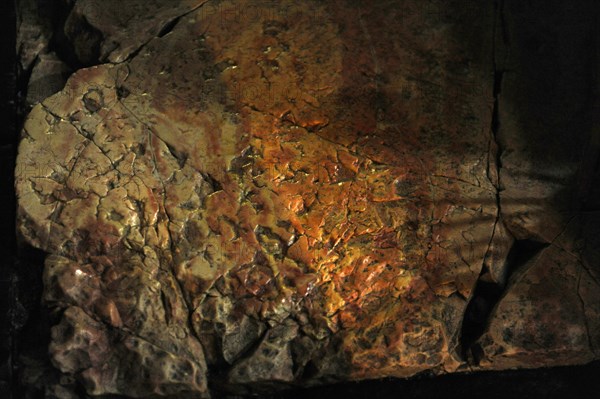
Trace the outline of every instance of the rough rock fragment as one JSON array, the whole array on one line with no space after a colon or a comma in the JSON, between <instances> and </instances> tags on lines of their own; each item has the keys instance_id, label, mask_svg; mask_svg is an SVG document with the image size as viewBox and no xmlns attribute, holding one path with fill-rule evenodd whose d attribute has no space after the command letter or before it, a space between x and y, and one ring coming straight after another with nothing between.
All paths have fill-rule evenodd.
<instances>
[{"instance_id":1,"label":"rough rock fragment","mask_svg":"<svg viewBox=\"0 0 600 399\"><path fill-rule=\"evenodd\" d=\"M198 392L206 392L204 371L193 361L183 359L138 337L132 336L121 330L112 330L105 325L93 319L78 307L69 307L65 311L61 322L52 331L53 341L50 346L50 353L55 364L63 372L79 375L87 391L92 395L121 394L125 393L133 397L170 396L199 398Z\"/></svg>"},{"instance_id":2,"label":"rough rock fragment","mask_svg":"<svg viewBox=\"0 0 600 399\"><path fill-rule=\"evenodd\" d=\"M298 330L298 326L290 320L286 324L273 327L266 334L254 352L248 357L239 362L233 367L229 373L229 381L234 384L261 383L293 382L295 380L294 369L294 365L291 348L291 341L297 336Z\"/></svg>"},{"instance_id":3,"label":"rough rock fragment","mask_svg":"<svg viewBox=\"0 0 600 399\"><path fill-rule=\"evenodd\" d=\"M113 17L115 7L101 7L95 1L78 0L68 26L86 23L94 29L70 32L80 56L124 62L96 66L75 72L62 91L34 107L24 127L16 174L19 231L31 244L49 253L44 276L46 304L67 310L54 332L52 354L59 370L82 381L90 394L117 393L129 396L207 394L206 376L211 369L214 384L233 392L389 376L408 377L426 370L442 373L468 369L461 352L463 316L482 278L504 287L509 274L507 260L515 230L514 213L506 203L514 180L499 173L506 195L500 196L493 123L492 6L480 1L461 9L456 1L346 3L342 1L261 3L250 1L133 3L147 11ZM498 336L501 315L512 310L510 298L526 294L547 307L550 300L514 276L480 344L491 368L513 367L514 357L503 357L498 345L521 348L526 338ZM541 363L557 346L565 353L556 363L582 362L596 357L582 332L596 308L588 306L564 322L574 329L572 336L557 336L539 353ZM542 271L569 293L573 305L581 264L566 257L564 267L555 265ZM595 288L582 279L581 296L594 298ZM555 319L537 317L536 335ZM535 264L523 271L533 281L540 272ZM545 251L566 249L558 240ZM539 255L556 261L565 253ZM82 53L97 44L99 53ZM114 20L131 28L123 31Z\"/></svg>"},{"instance_id":4,"label":"rough rock fragment","mask_svg":"<svg viewBox=\"0 0 600 399\"><path fill-rule=\"evenodd\" d=\"M484 357L482 367L501 369L520 367L546 367L555 365L576 364L592 360L597 357L599 352L600 333L598 322L600 295L597 282L574 255L566 250L553 245L542 251L527 264L523 266L524 270L514 276L511 286L494 311L493 317L486 333L480 340Z\"/></svg>"}]
</instances>

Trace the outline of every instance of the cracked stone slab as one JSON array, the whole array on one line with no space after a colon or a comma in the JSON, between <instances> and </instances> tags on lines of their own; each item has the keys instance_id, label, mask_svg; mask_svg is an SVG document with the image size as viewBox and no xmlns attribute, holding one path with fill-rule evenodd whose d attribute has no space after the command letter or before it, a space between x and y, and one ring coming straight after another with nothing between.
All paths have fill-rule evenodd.
<instances>
[{"instance_id":1,"label":"cracked stone slab","mask_svg":"<svg viewBox=\"0 0 600 399\"><path fill-rule=\"evenodd\" d=\"M146 43L183 15L196 9L204 4L208 0L127 0L125 4L122 0L77 0L65 24L65 32L74 45L75 52L81 61L87 64L99 61L122 62Z\"/></svg>"},{"instance_id":2,"label":"cracked stone slab","mask_svg":"<svg viewBox=\"0 0 600 399\"><path fill-rule=\"evenodd\" d=\"M470 368L460 351L462 320L480 277L487 273L492 282L504 285L512 234L505 229L499 208L497 150L492 131L492 7L479 3L461 9L458 2L425 1L356 3L227 1L134 2L145 9L130 18L128 9L112 20L116 7L100 6L99 2L78 0L68 24L84 21L95 28L71 39L82 51L95 42L108 63L76 71L62 91L35 105L24 126L16 168L19 232L30 244L48 253L44 273L45 303L64 312L52 335L52 362L61 372L80 381L89 394L208 396L207 377L214 387L234 393L371 378L412 376L420 372L447 373ZM571 353L580 363L596 356L575 347ZM578 329L591 316L572 319ZM491 345L502 342L490 329ZM509 295L519 286L509 283Z\"/></svg>"}]
</instances>

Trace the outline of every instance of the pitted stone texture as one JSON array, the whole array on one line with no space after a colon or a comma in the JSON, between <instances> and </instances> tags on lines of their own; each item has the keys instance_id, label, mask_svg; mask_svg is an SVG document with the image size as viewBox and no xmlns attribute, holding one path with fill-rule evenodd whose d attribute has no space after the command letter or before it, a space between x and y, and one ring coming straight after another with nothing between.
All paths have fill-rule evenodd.
<instances>
[{"instance_id":1,"label":"pitted stone texture","mask_svg":"<svg viewBox=\"0 0 600 399\"><path fill-rule=\"evenodd\" d=\"M61 323L53 328L50 349L54 364L64 373L79 373L87 392L93 395L119 394L126 393L133 397L175 396L185 398L199 398L198 392L205 392L207 388L204 374L205 370L199 369L197 363L177 356L138 337L133 336L122 330L114 330L88 316L84 311L76 307L70 307L65 310Z\"/></svg>"},{"instance_id":2,"label":"pitted stone texture","mask_svg":"<svg viewBox=\"0 0 600 399\"><path fill-rule=\"evenodd\" d=\"M209 2L182 17L169 33L149 40L129 61L80 70L69 80L64 90L34 108L25 125L18 159L17 180L19 231L33 245L50 253L45 272L46 302L67 310L60 326L81 325L98 335L98 342L118 342L93 352L102 359L114 359L117 374L143 359L149 364L165 355L174 365L188 364L195 371L173 385L166 368L131 375L132 385L114 383L114 375L98 374L99 363L68 356L67 348L96 348L57 327L53 345L54 363L83 381L90 393L110 392L139 396L145 379L153 380L152 393L194 392L207 395L204 374L212 367L214 382L231 391L391 376L406 377L427 370L440 374L465 369L458 347L463 314L484 266L494 281L503 283L511 235L503 228L497 200L498 173L492 132L491 33L492 8L480 3L456 13L440 12L459 3L405 1L362 4L343 2ZM134 351L131 339L146 343Z\"/></svg>"}]
</instances>

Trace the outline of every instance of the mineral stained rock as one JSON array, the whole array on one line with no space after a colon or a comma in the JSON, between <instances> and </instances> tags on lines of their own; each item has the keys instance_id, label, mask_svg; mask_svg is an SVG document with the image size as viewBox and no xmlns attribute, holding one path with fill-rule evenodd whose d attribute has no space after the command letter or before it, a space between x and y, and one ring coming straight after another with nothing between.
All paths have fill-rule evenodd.
<instances>
[{"instance_id":1,"label":"mineral stained rock","mask_svg":"<svg viewBox=\"0 0 600 399\"><path fill-rule=\"evenodd\" d=\"M500 22L491 2L389 1L362 2L152 1L147 14L121 8L90 0L77 1L65 27L82 59L92 42L109 63L76 71L63 90L34 107L25 124L16 169L19 232L30 244L49 253L44 271L45 302L64 311L52 334L51 357L58 370L79 380L90 395L208 397L207 379L217 389L239 392L389 376L407 377L426 370L441 373L470 370L580 363L598 358L600 341L598 275L592 250L583 251L574 238L581 220L573 219L551 238L537 233L540 249L515 272L510 268L516 243L533 238L507 195L520 188L513 178L518 151L501 154L496 135L510 148L510 130L499 130L493 119L504 112L494 85L494 26ZM497 305L476 294L487 284L505 291ZM467 330L482 309L481 334L471 336ZM504 173L498 158L515 167Z\"/></svg>"}]
</instances>

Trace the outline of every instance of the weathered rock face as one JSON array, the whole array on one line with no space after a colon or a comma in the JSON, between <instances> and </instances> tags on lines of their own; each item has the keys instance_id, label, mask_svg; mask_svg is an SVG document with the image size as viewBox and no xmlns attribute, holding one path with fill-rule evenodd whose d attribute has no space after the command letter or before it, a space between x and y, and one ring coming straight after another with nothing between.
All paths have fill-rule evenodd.
<instances>
[{"instance_id":1,"label":"weathered rock face","mask_svg":"<svg viewBox=\"0 0 600 399\"><path fill-rule=\"evenodd\" d=\"M76 55L85 64L101 61L122 62L147 42L156 36L161 36L163 29L176 22L179 18L203 5L208 0L148 0L144 1L136 0L124 2L120 0L77 0L65 24L65 34L71 39Z\"/></svg>"},{"instance_id":2,"label":"weathered rock face","mask_svg":"<svg viewBox=\"0 0 600 399\"><path fill-rule=\"evenodd\" d=\"M53 52L48 54L40 54L32 69L27 90L27 95L25 100L27 105L31 106L40 102L51 95L56 93L62 89L71 71L67 65Z\"/></svg>"},{"instance_id":3,"label":"weathered rock face","mask_svg":"<svg viewBox=\"0 0 600 399\"><path fill-rule=\"evenodd\" d=\"M500 156L500 205L502 218L516 242L511 259L514 268L518 267L489 319L489 326L479 342L485 361L480 365L485 368L538 367L554 364L569 364L589 361L599 356L598 331L600 321L598 313L599 277L598 258L589 251L594 246L598 204L590 193L598 181L593 182L599 147L598 122L598 74L590 72L591 65L597 65L599 32L594 22L598 16L598 10L586 1L576 8L555 2L547 3L549 19L535 22L529 17L540 10L541 2L524 3L510 0L501 4L495 55L497 104L497 139L502 152Z\"/></svg>"},{"instance_id":4,"label":"weathered rock face","mask_svg":"<svg viewBox=\"0 0 600 399\"><path fill-rule=\"evenodd\" d=\"M64 310L60 323L53 330L50 351L54 365L64 374L75 376L91 395L118 394L133 396L208 396L207 379L218 389L241 391L390 376L407 377L426 370L442 373L481 368L501 368L580 363L598 358L600 297L593 252L587 260L575 239L580 220L552 216L556 234L519 217L521 208L534 206L511 201L518 190L519 151L500 152L496 134L510 147L511 126L492 122L502 111L494 84L494 8L481 2L462 8L458 2L285 2L229 1L134 2L124 13L104 2L78 0L65 28L79 57L88 62L95 57L114 62L76 71L62 91L36 105L25 123L16 172L19 232L34 246L48 252L44 277L46 303ZM533 238L545 245L514 274L510 268L520 241ZM486 284L505 293L497 305L485 291ZM511 167L507 172L498 166L498 158ZM560 171L572 177L576 167ZM541 200L553 194L542 189Z\"/></svg>"}]
</instances>

